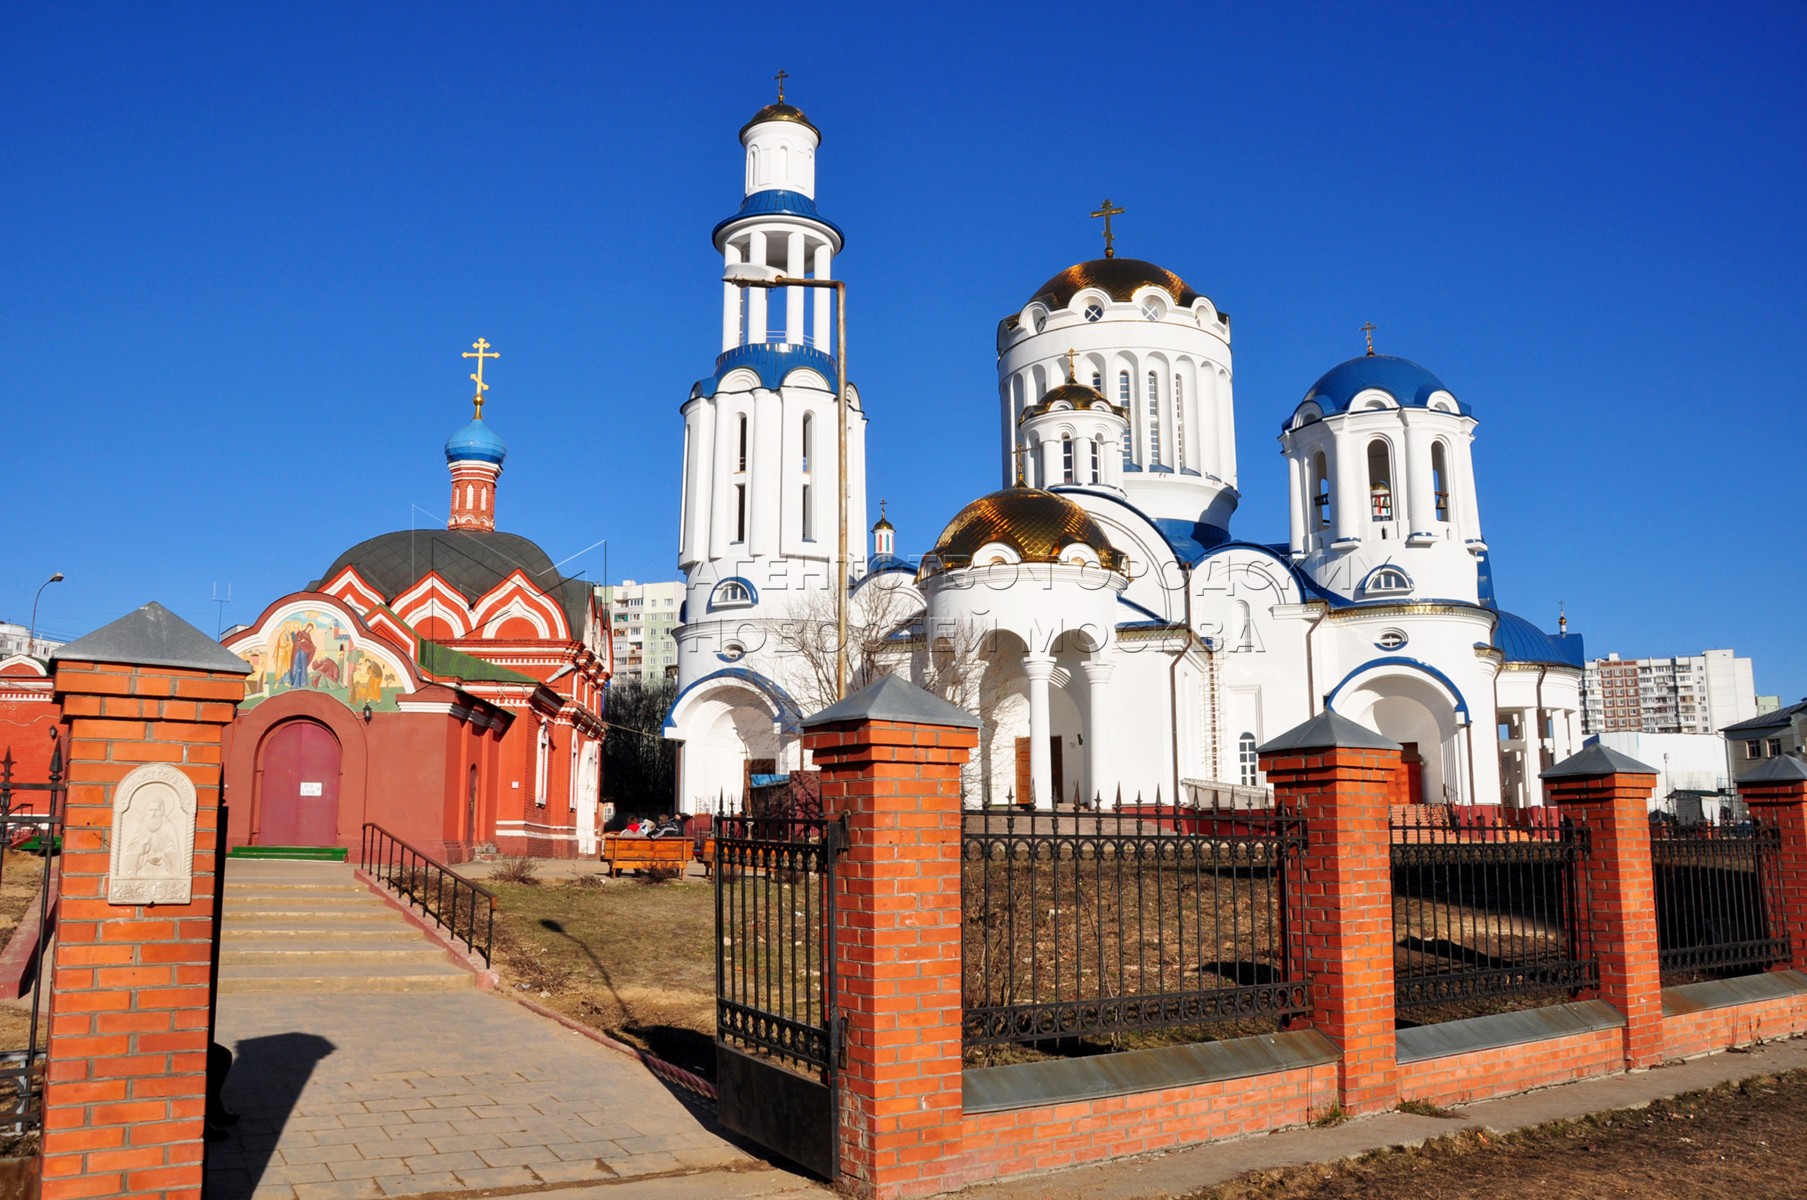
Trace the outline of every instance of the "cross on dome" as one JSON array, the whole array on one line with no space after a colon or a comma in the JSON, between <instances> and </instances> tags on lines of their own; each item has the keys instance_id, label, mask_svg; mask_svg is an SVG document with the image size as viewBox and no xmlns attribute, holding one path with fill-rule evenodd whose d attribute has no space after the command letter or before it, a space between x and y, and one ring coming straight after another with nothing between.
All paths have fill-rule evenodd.
<instances>
[{"instance_id":1,"label":"cross on dome","mask_svg":"<svg viewBox=\"0 0 1807 1200\"><path fill-rule=\"evenodd\" d=\"M484 359L499 359L499 352L490 352L490 343L482 337L472 344L472 351L463 352L462 358L477 360L477 371L468 377L477 384L474 397L475 419L481 420L484 401L484 392L488 390L488 385L482 380Z\"/></svg>"},{"instance_id":2,"label":"cross on dome","mask_svg":"<svg viewBox=\"0 0 1807 1200\"><path fill-rule=\"evenodd\" d=\"M1105 258L1114 258L1114 238L1111 222L1112 215L1119 215L1127 211L1121 207L1113 207L1111 199L1107 198L1103 202L1100 209L1089 214L1094 218L1102 218L1104 223L1103 232L1105 243Z\"/></svg>"},{"instance_id":3,"label":"cross on dome","mask_svg":"<svg viewBox=\"0 0 1807 1200\"><path fill-rule=\"evenodd\" d=\"M1071 384L1076 382L1076 369L1075 365L1076 349L1069 347L1064 356L1066 360L1067 368L1067 382Z\"/></svg>"},{"instance_id":4,"label":"cross on dome","mask_svg":"<svg viewBox=\"0 0 1807 1200\"><path fill-rule=\"evenodd\" d=\"M777 99L778 103L784 103L784 83L790 74L781 68L774 77L778 84L777 93Z\"/></svg>"},{"instance_id":5,"label":"cross on dome","mask_svg":"<svg viewBox=\"0 0 1807 1200\"><path fill-rule=\"evenodd\" d=\"M1373 357L1375 353L1372 334L1377 327L1369 320L1359 330L1364 333L1366 340L1366 356Z\"/></svg>"}]
</instances>

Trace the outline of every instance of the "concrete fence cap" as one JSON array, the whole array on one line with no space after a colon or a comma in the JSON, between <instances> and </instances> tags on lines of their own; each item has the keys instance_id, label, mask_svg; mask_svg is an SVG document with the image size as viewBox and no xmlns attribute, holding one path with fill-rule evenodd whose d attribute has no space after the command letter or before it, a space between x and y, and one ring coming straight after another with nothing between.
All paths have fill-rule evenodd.
<instances>
[{"instance_id":1,"label":"concrete fence cap","mask_svg":"<svg viewBox=\"0 0 1807 1200\"><path fill-rule=\"evenodd\" d=\"M1258 748L1258 753L1268 754L1342 748L1400 751L1400 744L1365 726L1331 710L1327 709L1306 722L1278 736Z\"/></svg>"},{"instance_id":2,"label":"concrete fence cap","mask_svg":"<svg viewBox=\"0 0 1807 1200\"><path fill-rule=\"evenodd\" d=\"M1540 773L1542 779L1598 777L1615 774L1658 775L1658 770L1627 755L1600 744L1595 743Z\"/></svg>"},{"instance_id":3,"label":"concrete fence cap","mask_svg":"<svg viewBox=\"0 0 1807 1200\"><path fill-rule=\"evenodd\" d=\"M251 674L251 666L210 637L157 602L153 602L55 650L50 659L59 662L81 661L167 667L243 676Z\"/></svg>"},{"instance_id":4,"label":"concrete fence cap","mask_svg":"<svg viewBox=\"0 0 1807 1200\"><path fill-rule=\"evenodd\" d=\"M978 719L963 709L924 690L894 674L886 674L867 687L802 720L801 727L805 729L842 722L877 720L976 729L980 726Z\"/></svg>"}]
</instances>

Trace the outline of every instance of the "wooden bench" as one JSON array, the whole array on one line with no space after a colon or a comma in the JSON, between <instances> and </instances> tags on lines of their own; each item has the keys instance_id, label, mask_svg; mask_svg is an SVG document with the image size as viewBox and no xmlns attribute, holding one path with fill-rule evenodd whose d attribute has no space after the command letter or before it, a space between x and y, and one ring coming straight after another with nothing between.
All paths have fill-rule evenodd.
<instances>
[{"instance_id":1,"label":"wooden bench","mask_svg":"<svg viewBox=\"0 0 1807 1200\"><path fill-rule=\"evenodd\" d=\"M695 847L690 839L681 837L651 838L644 836L617 834L605 834L602 840L601 860L610 875L617 875L624 871L659 870L682 875Z\"/></svg>"},{"instance_id":2,"label":"wooden bench","mask_svg":"<svg viewBox=\"0 0 1807 1200\"><path fill-rule=\"evenodd\" d=\"M692 839L691 843L693 847L695 861L701 865L706 877L710 876L713 870L715 853L715 839L711 836L705 836L699 839Z\"/></svg>"}]
</instances>

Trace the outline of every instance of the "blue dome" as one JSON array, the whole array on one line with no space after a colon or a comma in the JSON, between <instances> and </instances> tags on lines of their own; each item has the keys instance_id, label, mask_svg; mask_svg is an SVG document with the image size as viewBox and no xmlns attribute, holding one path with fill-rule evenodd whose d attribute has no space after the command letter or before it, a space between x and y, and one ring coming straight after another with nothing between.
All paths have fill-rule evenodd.
<instances>
[{"instance_id":1,"label":"blue dome","mask_svg":"<svg viewBox=\"0 0 1807 1200\"><path fill-rule=\"evenodd\" d=\"M1549 636L1528 619L1500 609L1494 641L1508 663L1538 664L1582 668L1585 664L1583 640L1580 635Z\"/></svg>"},{"instance_id":2,"label":"blue dome","mask_svg":"<svg viewBox=\"0 0 1807 1200\"><path fill-rule=\"evenodd\" d=\"M479 419L474 419L451 436L445 444L445 455L448 462L479 460L501 465L506 457L507 449L505 443Z\"/></svg>"},{"instance_id":3,"label":"blue dome","mask_svg":"<svg viewBox=\"0 0 1807 1200\"><path fill-rule=\"evenodd\" d=\"M724 229L735 222L751 216L795 216L804 218L824 226L832 232L837 241L844 245L845 239L839 227L822 216L811 198L801 193L782 189L766 189L746 196L736 214L718 223L714 228L712 236L719 240Z\"/></svg>"},{"instance_id":4,"label":"blue dome","mask_svg":"<svg viewBox=\"0 0 1807 1200\"><path fill-rule=\"evenodd\" d=\"M1308 392L1301 403L1314 403L1326 414L1346 412L1355 396L1368 389L1377 388L1391 394L1401 407L1427 407L1430 397L1438 391L1449 392L1447 386L1435 375L1416 362L1383 354L1354 358L1337 366L1322 376ZM1457 408L1464 415L1472 415L1470 407L1457 400Z\"/></svg>"}]
</instances>

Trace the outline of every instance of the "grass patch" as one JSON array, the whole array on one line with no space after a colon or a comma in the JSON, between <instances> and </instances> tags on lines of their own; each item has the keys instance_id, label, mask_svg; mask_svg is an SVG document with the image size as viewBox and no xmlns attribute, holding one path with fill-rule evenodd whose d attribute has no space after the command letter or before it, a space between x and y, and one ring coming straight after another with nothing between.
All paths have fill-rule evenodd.
<instances>
[{"instance_id":1,"label":"grass patch","mask_svg":"<svg viewBox=\"0 0 1807 1200\"><path fill-rule=\"evenodd\" d=\"M1397 1107L1397 1111L1411 1115L1443 1119L1460 1119L1460 1114L1452 1110L1421 1099L1402 1101Z\"/></svg>"},{"instance_id":2,"label":"grass patch","mask_svg":"<svg viewBox=\"0 0 1807 1200\"><path fill-rule=\"evenodd\" d=\"M537 863L531 856L519 855L505 858L492 874L491 879L496 882L524 886L533 886L539 884Z\"/></svg>"},{"instance_id":3,"label":"grass patch","mask_svg":"<svg viewBox=\"0 0 1807 1200\"><path fill-rule=\"evenodd\" d=\"M713 1077L715 1017L714 890L707 882L679 880L651 888L635 881L580 876L559 887L491 881L499 897L494 956L504 986L586 1024L704 1076Z\"/></svg>"}]
</instances>

